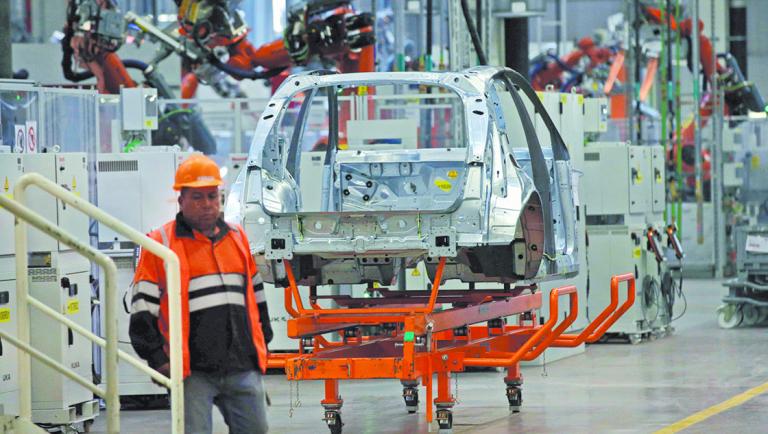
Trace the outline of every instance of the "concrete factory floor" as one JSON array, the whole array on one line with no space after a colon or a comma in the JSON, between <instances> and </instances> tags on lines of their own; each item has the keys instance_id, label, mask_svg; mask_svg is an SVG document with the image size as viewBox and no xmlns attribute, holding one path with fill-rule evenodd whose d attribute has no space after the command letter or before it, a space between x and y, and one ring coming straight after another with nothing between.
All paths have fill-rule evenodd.
<instances>
[{"instance_id":1,"label":"concrete factory floor","mask_svg":"<svg viewBox=\"0 0 768 434\"><path fill-rule=\"evenodd\" d=\"M454 433L651 433L768 381L768 334L766 328L744 328L725 330L718 328L715 314L723 289L718 280L687 280L684 285L689 304L687 314L675 324L676 332L670 337L637 345L621 344L592 345L583 354L541 367L524 368L523 409L520 414L509 414L501 372L464 373L459 375L459 404L454 409ZM399 382L392 380L341 382L341 394L345 401L342 414L345 433L403 433L430 432L424 420L423 405L418 414L408 415L404 409ZM282 375L269 375L266 383L273 402L268 414L271 433L327 433L319 403L323 389L322 382L305 382L300 385L300 405L289 418L289 386ZM690 433L740 433L764 431L768 424L768 394L764 394L694 425L683 432ZM128 411L122 413L122 433L170 433L170 412L164 411ZM215 433L227 433L222 417L215 412ZM99 418L92 430L98 432L105 432L105 419ZM424 391L421 387L420 398L424 400Z\"/></svg>"}]
</instances>

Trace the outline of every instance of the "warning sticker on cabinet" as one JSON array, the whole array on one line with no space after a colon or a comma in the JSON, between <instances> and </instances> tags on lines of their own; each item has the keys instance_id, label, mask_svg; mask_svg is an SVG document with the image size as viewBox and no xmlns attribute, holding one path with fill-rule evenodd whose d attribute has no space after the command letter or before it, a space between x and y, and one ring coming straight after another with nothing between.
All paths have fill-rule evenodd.
<instances>
[{"instance_id":1,"label":"warning sticker on cabinet","mask_svg":"<svg viewBox=\"0 0 768 434\"><path fill-rule=\"evenodd\" d=\"M77 299L73 299L68 301L66 307L67 314L75 314L79 312L79 302Z\"/></svg>"},{"instance_id":2,"label":"warning sticker on cabinet","mask_svg":"<svg viewBox=\"0 0 768 434\"><path fill-rule=\"evenodd\" d=\"M10 308L0 308L0 323L9 322L11 319L11 312Z\"/></svg>"},{"instance_id":3,"label":"warning sticker on cabinet","mask_svg":"<svg viewBox=\"0 0 768 434\"><path fill-rule=\"evenodd\" d=\"M748 235L746 240L746 244L745 249L747 252L758 253L768 253L768 236L758 235Z\"/></svg>"}]
</instances>

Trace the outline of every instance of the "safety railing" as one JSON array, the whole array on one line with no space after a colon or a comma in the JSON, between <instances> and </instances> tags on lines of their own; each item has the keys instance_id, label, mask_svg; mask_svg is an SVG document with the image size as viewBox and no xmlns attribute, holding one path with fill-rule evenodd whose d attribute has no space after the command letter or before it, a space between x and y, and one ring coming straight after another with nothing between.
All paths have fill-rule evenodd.
<instances>
[{"instance_id":1,"label":"safety railing","mask_svg":"<svg viewBox=\"0 0 768 434\"><path fill-rule=\"evenodd\" d=\"M150 376L171 391L172 433L184 433L183 394L183 366L182 355L180 277L179 260L174 252L39 174L30 173L20 177L14 189L14 200L0 194L0 206L13 214L16 218L15 230L16 278L18 317L18 333L16 338L0 330L0 336L20 349L19 354L20 418L28 420L32 419L31 374L31 355L46 365L105 399L107 406L107 430L110 434L120 432L119 412L120 408L118 382L118 357ZM26 189L32 184L124 236L162 259L165 265L169 301L170 327L170 378L145 365L141 360L118 349L117 298L117 270L113 261L107 256L76 238L26 206ZM99 337L28 294L28 252L26 223L71 247L81 255L98 264L105 270L105 297L106 339ZM106 390L99 387L84 379L65 366L30 345L29 305L38 309L53 319L60 322L96 344L106 349Z\"/></svg>"}]
</instances>

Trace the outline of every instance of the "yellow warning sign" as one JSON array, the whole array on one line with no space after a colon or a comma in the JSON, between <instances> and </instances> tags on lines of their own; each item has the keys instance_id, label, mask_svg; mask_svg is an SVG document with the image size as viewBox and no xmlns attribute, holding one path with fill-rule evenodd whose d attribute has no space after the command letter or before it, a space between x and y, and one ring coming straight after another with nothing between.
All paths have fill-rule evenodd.
<instances>
[{"instance_id":1,"label":"yellow warning sign","mask_svg":"<svg viewBox=\"0 0 768 434\"><path fill-rule=\"evenodd\" d=\"M448 177L452 179L456 179L458 176L458 172L455 170L450 170L447 174Z\"/></svg>"},{"instance_id":2,"label":"yellow warning sign","mask_svg":"<svg viewBox=\"0 0 768 434\"><path fill-rule=\"evenodd\" d=\"M0 308L0 323L9 322L11 319L11 312L10 308Z\"/></svg>"},{"instance_id":3,"label":"yellow warning sign","mask_svg":"<svg viewBox=\"0 0 768 434\"><path fill-rule=\"evenodd\" d=\"M10 187L9 180L9 179L6 175L4 183L4 191L7 192L8 192Z\"/></svg>"},{"instance_id":4,"label":"yellow warning sign","mask_svg":"<svg viewBox=\"0 0 768 434\"><path fill-rule=\"evenodd\" d=\"M421 274L418 269L419 268L414 268L412 272L411 271L411 276L416 277L422 276L421 275Z\"/></svg>"},{"instance_id":5,"label":"yellow warning sign","mask_svg":"<svg viewBox=\"0 0 768 434\"><path fill-rule=\"evenodd\" d=\"M567 95L563 94L562 93L560 101L562 105L567 103Z\"/></svg>"},{"instance_id":6,"label":"yellow warning sign","mask_svg":"<svg viewBox=\"0 0 768 434\"><path fill-rule=\"evenodd\" d=\"M752 169L759 169L761 161L759 156L757 155L753 155L751 159L751 163Z\"/></svg>"},{"instance_id":7,"label":"yellow warning sign","mask_svg":"<svg viewBox=\"0 0 768 434\"><path fill-rule=\"evenodd\" d=\"M7 198L12 200L13 198L13 197L12 193L5 193L4 196L7 197ZM0 209L3 209L2 205L1 207L0 205Z\"/></svg>"},{"instance_id":8,"label":"yellow warning sign","mask_svg":"<svg viewBox=\"0 0 768 434\"><path fill-rule=\"evenodd\" d=\"M440 189L445 192L450 192L452 188L452 184L449 182L440 178L437 178L434 182L435 185Z\"/></svg>"},{"instance_id":9,"label":"yellow warning sign","mask_svg":"<svg viewBox=\"0 0 768 434\"><path fill-rule=\"evenodd\" d=\"M577 98L578 104L582 105L583 103L584 105L584 96L580 94L579 94Z\"/></svg>"},{"instance_id":10,"label":"yellow warning sign","mask_svg":"<svg viewBox=\"0 0 768 434\"><path fill-rule=\"evenodd\" d=\"M72 189L73 191L77 189L77 184L76 179L73 175L72 184Z\"/></svg>"},{"instance_id":11,"label":"yellow warning sign","mask_svg":"<svg viewBox=\"0 0 768 434\"><path fill-rule=\"evenodd\" d=\"M637 259L640 259L642 255L642 250L640 246L638 246L633 249L633 257Z\"/></svg>"},{"instance_id":12,"label":"yellow warning sign","mask_svg":"<svg viewBox=\"0 0 768 434\"><path fill-rule=\"evenodd\" d=\"M66 308L67 314L74 314L79 312L79 301L76 299L72 299L67 302Z\"/></svg>"}]
</instances>

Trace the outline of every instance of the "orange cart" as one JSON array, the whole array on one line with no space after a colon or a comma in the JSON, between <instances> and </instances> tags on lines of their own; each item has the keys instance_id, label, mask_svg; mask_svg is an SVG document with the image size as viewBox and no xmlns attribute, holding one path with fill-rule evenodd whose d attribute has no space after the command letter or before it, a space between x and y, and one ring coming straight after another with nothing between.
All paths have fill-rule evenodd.
<instances>
[{"instance_id":1,"label":"orange cart","mask_svg":"<svg viewBox=\"0 0 768 434\"><path fill-rule=\"evenodd\" d=\"M578 297L574 285L550 290L549 317L541 324L534 312L540 308L543 294L534 285L511 287L495 290L440 290L441 275L446 261L442 258L437 268L433 287L427 291L391 291L383 288L369 289L381 296L376 298L355 298L335 296L318 297L310 288L309 307L304 307L289 261L284 261L288 285L285 289L285 308L292 318L288 322L288 336L301 340L299 353L274 355L268 363L271 368L284 368L289 380L321 380L325 381L324 419L333 434L342 432L341 410L343 403L339 389L339 380L390 378L399 380L404 387L403 396L407 411L413 414L419 408L418 385L426 388L426 420L430 423L436 418L440 429L452 429L452 408L456 403L450 389L451 373L464 371L468 367L500 367L506 369L505 385L510 410L518 412L522 403L520 362L536 359L547 347L572 347L597 341L632 305L635 299L635 280L633 274L614 275L610 283L610 304L578 334L563 334L578 315ZM562 321L557 318L560 297L568 297L569 313ZM316 303L321 298L332 298L340 307L327 310ZM627 283L627 299L619 307L619 285L622 281ZM320 335L337 331L344 339L333 343ZM505 318L518 315L518 324L506 325ZM433 399L433 380L437 377L437 396ZM451 308L438 309L449 303Z\"/></svg>"}]
</instances>

